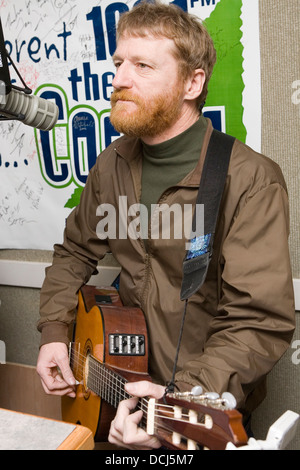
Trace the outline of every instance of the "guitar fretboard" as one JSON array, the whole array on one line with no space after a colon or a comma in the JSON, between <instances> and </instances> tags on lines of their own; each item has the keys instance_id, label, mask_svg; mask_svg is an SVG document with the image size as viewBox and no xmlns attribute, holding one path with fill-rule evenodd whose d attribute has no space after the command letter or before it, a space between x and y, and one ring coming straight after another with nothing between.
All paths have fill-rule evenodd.
<instances>
[{"instance_id":1,"label":"guitar fretboard","mask_svg":"<svg viewBox=\"0 0 300 470\"><path fill-rule=\"evenodd\" d=\"M87 388L93 392L115 408L117 408L119 404L122 400L131 398L124 388L124 386L128 381L114 371L108 368L92 356L88 356L88 367ZM143 417L141 421L140 426L146 429L147 425L148 407L148 401L145 397L138 401L137 409L141 409L143 412Z\"/></svg>"},{"instance_id":2,"label":"guitar fretboard","mask_svg":"<svg viewBox=\"0 0 300 470\"><path fill-rule=\"evenodd\" d=\"M89 356L88 361L88 368L87 387L92 391L99 396L108 403L114 407L117 408L120 402L125 399L130 398L130 395L125 391L124 386L127 381L122 377L115 372L107 368L107 367L92 356Z\"/></svg>"},{"instance_id":3,"label":"guitar fretboard","mask_svg":"<svg viewBox=\"0 0 300 470\"><path fill-rule=\"evenodd\" d=\"M177 448L182 449L196 450L199 445L216 449L224 449L228 441L242 443L247 442L247 436L242 426L240 413L231 417L227 413L233 414L234 410L227 411L226 397L217 398L211 394L197 395L177 392L173 394L167 394L164 401L157 401L150 398L140 398L135 409L144 412L139 425L150 435L155 435L171 449ZM116 409L121 401L133 397L125 391L126 379L89 354L76 362L74 354L72 362L75 367L75 376L83 388L84 393L91 391ZM232 423L235 427L240 426L239 435L233 434ZM221 432L216 432L215 424L221 427Z\"/></svg>"}]
</instances>

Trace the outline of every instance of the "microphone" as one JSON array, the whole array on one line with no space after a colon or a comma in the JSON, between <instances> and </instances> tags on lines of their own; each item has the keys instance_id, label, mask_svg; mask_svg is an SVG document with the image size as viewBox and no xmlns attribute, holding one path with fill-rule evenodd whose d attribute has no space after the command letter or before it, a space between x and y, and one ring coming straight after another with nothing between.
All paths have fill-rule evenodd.
<instances>
[{"instance_id":1,"label":"microphone","mask_svg":"<svg viewBox=\"0 0 300 470\"><path fill-rule=\"evenodd\" d=\"M59 108L52 102L39 97L35 95L26 94L16 89L12 88L10 92L6 95L3 93L0 94L0 113L8 118L13 118L21 121L29 126L46 131L51 130L55 125L58 119Z\"/></svg>"},{"instance_id":2,"label":"microphone","mask_svg":"<svg viewBox=\"0 0 300 470\"><path fill-rule=\"evenodd\" d=\"M25 124L44 131L49 131L54 127L58 119L59 110L56 104L52 102L31 94L31 89L27 86L6 49L0 16L0 121L12 119L21 121ZM25 88L21 88L11 83L7 59L9 59L12 66Z\"/></svg>"}]
</instances>

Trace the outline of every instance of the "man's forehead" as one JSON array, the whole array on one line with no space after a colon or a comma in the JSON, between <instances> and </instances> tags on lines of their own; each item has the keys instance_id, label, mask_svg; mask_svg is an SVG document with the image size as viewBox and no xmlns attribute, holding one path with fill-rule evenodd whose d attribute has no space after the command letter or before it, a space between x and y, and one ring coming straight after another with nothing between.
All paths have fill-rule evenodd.
<instances>
[{"instance_id":1,"label":"man's forehead","mask_svg":"<svg viewBox=\"0 0 300 470\"><path fill-rule=\"evenodd\" d=\"M138 51L138 56L142 51L143 55L152 54L154 50L161 53L167 53L174 54L175 44L173 40L161 35L159 36L154 35L150 34L146 35L142 34L142 35L126 33L119 37L117 43L117 47L113 57L117 56L119 52L125 49L129 51L133 54Z\"/></svg>"}]
</instances>

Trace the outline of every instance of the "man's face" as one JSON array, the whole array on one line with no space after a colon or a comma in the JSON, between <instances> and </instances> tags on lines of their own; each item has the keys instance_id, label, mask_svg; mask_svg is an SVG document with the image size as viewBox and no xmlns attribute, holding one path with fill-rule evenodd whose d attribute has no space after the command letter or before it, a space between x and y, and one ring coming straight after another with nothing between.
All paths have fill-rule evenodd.
<instances>
[{"instance_id":1,"label":"man's face","mask_svg":"<svg viewBox=\"0 0 300 470\"><path fill-rule=\"evenodd\" d=\"M119 39L117 48L113 58L116 68L116 73L113 84L115 90L111 97L112 110L110 119L116 130L127 135L138 137L153 137L161 134L175 124L181 114L184 100L184 85L178 76L178 63L170 51L174 48L173 41L166 38L140 37L132 37L126 36Z\"/></svg>"}]
</instances>

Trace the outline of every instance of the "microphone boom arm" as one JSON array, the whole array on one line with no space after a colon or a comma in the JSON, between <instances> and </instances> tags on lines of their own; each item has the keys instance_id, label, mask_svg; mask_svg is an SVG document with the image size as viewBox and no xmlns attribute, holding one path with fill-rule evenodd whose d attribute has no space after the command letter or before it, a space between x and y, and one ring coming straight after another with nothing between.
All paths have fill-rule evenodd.
<instances>
[{"instance_id":1,"label":"microphone boom arm","mask_svg":"<svg viewBox=\"0 0 300 470\"><path fill-rule=\"evenodd\" d=\"M31 90L26 84L8 53L5 47L4 37L0 17L0 121L15 120L21 121L25 124L44 131L49 131L54 127L58 119L59 113L59 109L57 105L50 100L46 100L40 97L33 95ZM8 63L8 58L23 86L23 88L15 85L11 83L9 68Z\"/></svg>"},{"instance_id":2,"label":"microphone boom arm","mask_svg":"<svg viewBox=\"0 0 300 470\"><path fill-rule=\"evenodd\" d=\"M0 102L1 104L2 96L7 95L11 92L11 89L14 89L23 92L28 95L32 93L32 90L29 88L20 74L12 59L6 49L5 44L3 31L2 27L1 18L0 19L0 82L2 86L0 88ZM4 121L13 119L18 120L24 120L25 115L18 113L11 112L0 110L0 121ZM9 68L7 58L10 62L23 85L23 87L17 86L11 83Z\"/></svg>"}]
</instances>

